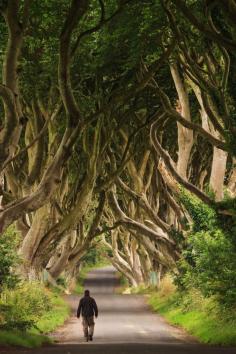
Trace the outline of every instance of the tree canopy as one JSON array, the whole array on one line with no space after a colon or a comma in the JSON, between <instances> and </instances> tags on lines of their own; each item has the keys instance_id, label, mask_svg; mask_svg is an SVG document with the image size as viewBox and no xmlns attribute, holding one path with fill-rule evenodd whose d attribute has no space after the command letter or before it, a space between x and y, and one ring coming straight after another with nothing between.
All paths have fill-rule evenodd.
<instances>
[{"instance_id":1,"label":"tree canopy","mask_svg":"<svg viewBox=\"0 0 236 354\"><path fill-rule=\"evenodd\" d=\"M105 255L116 268L127 277L132 285L150 282L150 271L155 271L160 281L166 272L173 271L181 287L187 287L194 276L194 285L206 295L213 294L226 304L235 305L236 297L235 275L236 227L236 102L235 94L236 52L236 4L234 0L219 1L171 0L59 0L13 0L0 2L1 19L0 60L1 65L0 104L0 234L0 241L6 237L9 225L14 225L19 234L18 253L22 259L21 276L40 278L45 270L56 280L63 272L70 278L74 276L83 256L92 248L103 247Z\"/></svg>"}]
</instances>

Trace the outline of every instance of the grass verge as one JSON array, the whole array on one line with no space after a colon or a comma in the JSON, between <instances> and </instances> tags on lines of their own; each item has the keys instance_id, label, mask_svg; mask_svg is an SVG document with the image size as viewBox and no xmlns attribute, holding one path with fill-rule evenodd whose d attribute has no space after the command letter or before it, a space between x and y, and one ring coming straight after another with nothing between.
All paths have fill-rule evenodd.
<instances>
[{"instance_id":1,"label":"grass verge","mask_svg":"<svg viewBox=\"0 0 236 354\"><path fill-rule=\"evenodd\" d=\"M36 334L28 333L17 331L11 332L13 331L0 331L0 345L7 346L17 346L21 347L32 348L39 347L45 344L51 343L51 339L49 337Z\"/></svg>"},{"instance_id":2,"label":"grass verge","mask_svg":"<svg viewBox=\"0 0 236 354\"><path fill-rule=\"evenodd\" d=\"M16 346L30 348L40 347L44 344L50 344L53 342L51 338L46 335L53 331L58 327L63 324L70 314L70 310L68 305L62 297L58 294L53 293L51 301L53 306L51 310L44 314L36 324L36 328L31 329L26 332L16 331L0 331L0 345L7 346Z\"/></svg>"},{"instance_id":3,"label":"grass verge","mask_svg":"<svg viewBox=\"0 0 236 354\"><path fill-rule=\"evenodd\" d=\"M127 279L127 278L123 277L125 276L119 272L117 272L117 277L119 281L119 285L115 288L115 293L118 294L130 294L131 292L130 293L129 283Z\"/></svg>"},{"instance_id":4,"label":"grass verge","mask_svg":"<svg viewBox=\"0 0 236 354\"><path fill-rule=\"evenodd\" d=\"M49 311L36 323L37 329L31 332L36 331L35 334L41 333L45 334L49 333L53 331L58 327L64 324L65 320L69 317L70 313L70 309L68 304L67 303L60 295L54 294L52 300L53 310Z\"/></svg>"},{"instance_id":5,"label":"grass verge","mask_svg":"<svg viewBox=\"0 0 236 354\"><path fill-rule=\"evenodd\" d=\"M196 338L202 343L217 345L221 345L236 346L236 309L226 311L217 301L215 297L205 298L199 290L193 288L185 293L180 293L173 283L171 276L167 274L163 279L159 291L155 288L149 287L149 288L142 285L137 287L129 287L122 293L131 294L146 294L148 297L148 302L152 309L160 314L167 319L169 323L181 327Z\"/></svg>"},{"instance_id":6,"label":"grass verge","mask_svg":"<svg viewBox=\"0 0 236 354\"><path fill-rule=\"evenodd\" d=\"M201 304L198 309L195 304L191 310L191 303L189 309L186 309L186 305L183 305L184 300L177 293L168 297L163 297L156 293L151 293L149 296L149 303L153 309L162 315L172 324L180 326L186 330L189 333L196 337L200 342L204 343L222 345L236 345L236 318L225 318L223 313L210 309L210 304L211 300L205 300L208 304Z\"/></svg>"}]
</instances>

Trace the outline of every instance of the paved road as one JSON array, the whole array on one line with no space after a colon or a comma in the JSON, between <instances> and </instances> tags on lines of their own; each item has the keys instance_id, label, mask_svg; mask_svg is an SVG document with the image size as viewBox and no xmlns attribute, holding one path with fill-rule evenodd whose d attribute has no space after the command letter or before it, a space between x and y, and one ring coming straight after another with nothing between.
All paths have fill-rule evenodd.
<instances>
[{"instance_id":1,"label":"paved road","mask_svg":"<svg viewBox=\"0 0 236 354\"><path fill-rule=\"evenodd\" d=\"M85 285L96 299L99 309L99 317L96 322L95 331L95 337L93 342L85 343L82 334L82 330L80 322L75 316L79 298L76 296L69 297L73 315L66 325L54 335L60 344L31 351L24 350L10 351L10 353L59 354L148 354L236 354L236 348L211 347L198 344L195 340L180 330L167 324L161 317L156 314L152 313L146 304L143 296L135 295L118 295L113 292L118 283L114 270L111 266L105 268L96 270L90 273Z\"/></svg>"}]
</instances>

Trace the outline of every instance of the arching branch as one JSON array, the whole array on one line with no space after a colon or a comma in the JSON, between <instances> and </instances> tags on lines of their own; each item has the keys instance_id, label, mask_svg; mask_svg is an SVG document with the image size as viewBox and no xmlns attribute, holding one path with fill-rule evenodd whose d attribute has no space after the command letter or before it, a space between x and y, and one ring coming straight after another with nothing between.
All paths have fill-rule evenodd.
<instances>
[{"instance_id":1,"label":"arching branch","mask_svg":"<svg viewBox=\"0 0 236 354\"><path fill-rule=\"evenodd\" d=\"M191 192L195 194L198 197L205 203L211 206L215 205L215 202L203 192L200 190L194 185L187 181L178 174L174 165L173 161L169 155L162 147L157 138L156 133L156 123L153 123L151 127L150 135L151 139L151 141L156 151L162 158L167 168L175 180Z\"/></svg>"}]
</instances>

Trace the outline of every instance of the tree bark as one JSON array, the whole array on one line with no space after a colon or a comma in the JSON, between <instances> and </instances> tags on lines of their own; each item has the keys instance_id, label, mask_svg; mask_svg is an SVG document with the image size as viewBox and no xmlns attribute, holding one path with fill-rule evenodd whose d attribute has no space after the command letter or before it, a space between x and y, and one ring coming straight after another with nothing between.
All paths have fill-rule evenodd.
<instances>
[{"instance_id":1,"label":"tree bark","mask_svg":"<svg viewBox=\"0 0 236 354\"><path fill-rule=\"evenodd\" d=\"M178 152L177 171L183 178L187 179L187 172L189 161L191 151L193 144L193 131L184 127L181 123L177 122L178 130ZM171 74L175 84L176 90L178 94L178 98L179 102L177 109L180 114L188 121L191 121L191 116L189 103L188 94L185 86L183 81L180 76L178 68L176 63L170 65Z\"/></svg>"},{"instance_id":2,"label":"tree bark","mask_svg":"<svg viewBox=\"0 0 236 354\"><path fill-rule=\"evenodd\" d=\"M23 265L25 269L32 266L32 264L34 257L36 251L41 240L48 228L50 224L50 206L47 204L41 208L36 211L34 217L33 216L33 221L28 232L23 240L19 253L23 259Z\"/></svg>"},{"instance_id":3,"label":"tree bark","mask_svg":"<svg viewBox=\"0 0 236 354\"><path fill-rule=\"evenodd\" d=\"M221 201L224 196L224 182L226 170L226 165L228 154L227 152L218 148L214 146L213 149L213 154L211 170L210 179L210 186L214 193L216 201ZM210 133L219 140L222 140L220 133L215 129L210 120L206 111L202 97L200 88L195 85L195 84L191 82L191 85L194 91L198 101L201 108L200 112L202 120L202 125L204 129Z\"/></svg>"},{"instance_id":4,"label":"tree bark","mask_svg":"<svg viewBox=\"0 0 236 354\"><path fill-rule=\"evenodd\" d=\"M69 233L65 238L63 245L61 248L61 250L60 255L57 255L53 260L53 264L49 267L51 268L47 268L48 271L54 279L57 279L64 270L65 270L68 263L69 256L71 252L72 247L71 243L72 243L71 235Z\"/></svg>"}]
</instances>

